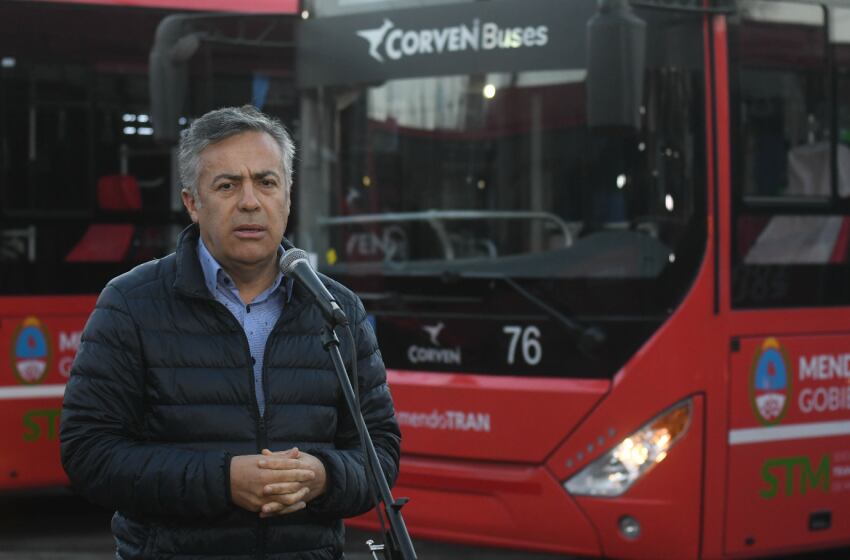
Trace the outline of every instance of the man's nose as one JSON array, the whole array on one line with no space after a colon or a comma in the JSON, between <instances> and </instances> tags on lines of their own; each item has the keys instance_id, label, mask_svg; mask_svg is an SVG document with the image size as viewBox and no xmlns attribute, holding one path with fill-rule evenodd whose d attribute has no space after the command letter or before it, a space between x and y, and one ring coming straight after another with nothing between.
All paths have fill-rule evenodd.
<instances>
[{"instance_id":1,"label":"man's nose","mask_svg":"<svg viewBox=\"0 0 850 560\"><path fill-rule=\"evenodd\" d=\"M255 187L251 181L245 181L243 184L239 201L239 205L240 209L248 211L255 210L260 206L259 200L256 194Z\"/></svg>"}]
</instances>

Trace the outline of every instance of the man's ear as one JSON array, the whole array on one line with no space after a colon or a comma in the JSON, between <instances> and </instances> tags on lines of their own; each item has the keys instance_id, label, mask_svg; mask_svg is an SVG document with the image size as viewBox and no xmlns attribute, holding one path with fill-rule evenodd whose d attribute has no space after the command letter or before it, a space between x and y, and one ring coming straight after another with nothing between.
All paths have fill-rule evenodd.
<instances>
[{"instance_id":1,"label":"man's ear","mask_svg":"<svg viewBox=\"0 0 850 560\"><path fill-rule=\"evenodd\" d=\"M182 201L193 223L198 223L198 216L197 209L199 205L196 202L195 198L188 189L183 188L181 192Z\"/></svg>"}]
</instances>

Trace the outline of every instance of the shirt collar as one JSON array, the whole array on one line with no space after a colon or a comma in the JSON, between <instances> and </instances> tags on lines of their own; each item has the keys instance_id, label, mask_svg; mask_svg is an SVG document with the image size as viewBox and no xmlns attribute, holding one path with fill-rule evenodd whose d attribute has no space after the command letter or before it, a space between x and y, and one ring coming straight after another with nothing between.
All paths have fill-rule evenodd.
<instances>
[{"instance_id":1,"label":"shirt collar","mask_svg":"<svg viewBox=\"0 0 850 560\"><path fill-rule=\"evenodd\" d=\"M199 237L198 248L198 254L206 286L212 296L216 294L217 286L222 285L228 289L232 290L236 289L232 280L220 264L213 256L206 247L202 237ZM263 293L272 293L280 287L283 280L283 274L279 271L278 272L272 286ZM284 287L286 294L286 301L290 299L292 291L292 284L289 280ZM279 255L283 252L282 247L277 250Z\"/></svg>"}]
</instances>

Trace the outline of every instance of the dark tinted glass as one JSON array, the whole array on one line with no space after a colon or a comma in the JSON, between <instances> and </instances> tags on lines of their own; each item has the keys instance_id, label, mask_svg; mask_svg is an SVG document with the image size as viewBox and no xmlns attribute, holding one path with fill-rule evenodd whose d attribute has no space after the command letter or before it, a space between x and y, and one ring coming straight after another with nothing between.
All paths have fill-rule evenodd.
<instances>
[{"instance_id":1,"label":"dark tinted glass","mask_svg":"<svg viewBox=\"0 0 850 560\"><path fill-rule=\"evenodd\" d=\"M842 95L847 73L847 44L829 43L827 30L828 12L821 6L771 2L753 3L732 28L733 131L734 183L733 283L732 302L737 307L819 306L850 303L848 248L850 232L850 149L847 145L848 125L848 95Z\"/></svg>"},{"instance_id":2,"label":"dark tinted glass","mask_svg":"<svg viewBox=\"0 0 850 560\"><path fill-rule=\"evenodd\" d=\"M108 279L145 260L170 252L182 216L173 210L169 148L157 146L151 138L152 126L149 117L147 58L156 25L166 13L162 11L101 6L74 6L36 2L1 2L0 7L0 34L3 38L0 66L0 285L0 294L98 293Z\"/></svg>"}]
</instances>

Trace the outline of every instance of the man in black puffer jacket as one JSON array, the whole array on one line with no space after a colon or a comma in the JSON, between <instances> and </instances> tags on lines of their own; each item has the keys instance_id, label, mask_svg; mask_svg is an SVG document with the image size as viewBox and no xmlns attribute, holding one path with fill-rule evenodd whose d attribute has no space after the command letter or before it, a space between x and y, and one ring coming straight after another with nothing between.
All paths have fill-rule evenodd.
<instances>
[{"instance_id":1,"label":"man in black puffer jacket","mask_svg":"<svg viewBox=\"0 0 850 560\"><path fill-rule=\"evenodd\" d=\"M112 523L118 558L125 560L155 558L340 559L344 540L342 518L360 514L373 506L356 428L344 402L331 361L319 338L325 321L307 293L279 273L277 265L290 208L292 143L282 124L250 107L220 109L203 116L182 134L179 160L184 202L194 223L181 233L175 253L140 266L108 283L86 325L65 393L60 434L63 465L75 489L94 502L117 510ZM356 354L361 409L389 484L394 483L398 470L400 435L377 342L360 300L340 283L321 277L350 320L355 348L342 336L342 356Z\"/></svg>"}]
</instances>

